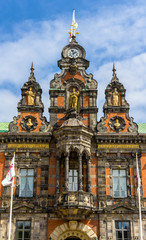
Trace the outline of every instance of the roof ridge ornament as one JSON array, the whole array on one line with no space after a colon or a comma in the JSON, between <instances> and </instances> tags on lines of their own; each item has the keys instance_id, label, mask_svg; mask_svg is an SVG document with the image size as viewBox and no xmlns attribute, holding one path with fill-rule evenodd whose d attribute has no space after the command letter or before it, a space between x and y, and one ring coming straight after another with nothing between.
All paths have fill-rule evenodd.
<instances>
[{"instance_id":1,"label":"roof ridge ornament","mask_svg":"<svg viewBox=\"0 0 146 240\"><path fill-rule=\"evenodd\" d=\"M75 9L73 9L73 14L71 27L69 31L70 37L70 41L72 41L76 36L74 35L79 34L78 29L77 30L78 25L76 21L75 20Z\"/></svg>"},{"instance_id":2,"label":"roof ridge ornament","mask_svg":"<svg viewBox=\"0 0 146 240\"><path fill-rule=\"evenodd\" d=\"M27 80L30 81L36 81L36 78L34 76L34 70L35 70L33 65L33 61L30 69L31 70L29 79Z\"/></svg>"}]
</instances>

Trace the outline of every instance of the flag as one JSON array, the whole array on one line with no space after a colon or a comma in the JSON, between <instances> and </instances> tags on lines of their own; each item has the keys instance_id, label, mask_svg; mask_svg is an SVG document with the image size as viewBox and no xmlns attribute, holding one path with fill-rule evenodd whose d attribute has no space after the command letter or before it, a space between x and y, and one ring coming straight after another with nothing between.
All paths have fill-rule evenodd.
<instances>
[{"instance_id":1,"label":"flag","mask_svg":"<svg viewBox=\"0 0 146 240\"><path fill-rule=\"evenodd\" d=\"M12 159L8 172L6 176L2 182L2 184L3 186L7 186L13 183L14 181L15 171L14 167L15 155Z\"/></svg>"}]
</instances>

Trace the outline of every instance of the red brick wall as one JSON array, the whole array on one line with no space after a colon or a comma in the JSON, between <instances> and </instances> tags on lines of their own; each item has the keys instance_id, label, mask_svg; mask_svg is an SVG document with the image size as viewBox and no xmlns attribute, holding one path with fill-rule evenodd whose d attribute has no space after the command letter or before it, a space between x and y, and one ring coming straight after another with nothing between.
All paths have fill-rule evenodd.
<instances>
[{"instance_id":1,"label":"red brick wall","mask_svg":"<svg viewBox=\"0 0 146 240\"><path fill-rule=\"evenodd\" d=\"M135 187L134 174L134 168L130 168L130 181L131 191L131 195L134 196L135 194Z\"/></svg>"},{"instance_id":2,"label":"red brick wall","mask_svg":"<svg viewBox=\"0 0 146 240\"><path fill-rule=\"evenodd\" d=\"M50 234L54 231L56 227L61 225L65 223L67 221L63 220L48 220L47 225L47 240L49 239Z\"/></svg>"},{"instance_id":3,"label":"red brick wall","mask_svg":"<svg viewBox=\"0 0 146 240\"><path fill-rule=\"evenodd\" d=\"M146 198L146 153L143 153L141 159L141 166L142 180L143 193L143 197Z\"/></svg>"},{"instance_id":4,"label":"red brick wall","mask_svg":"<svg viewBox=\"0 0 146 240\"><path fill-rule=\"evenodd\" d=\"M85 83L85 79L83 78L79 72L78 72L74 75L73 75L69 72L68 71L66 75L63 79L62 77L62 81L61 79L62 83L66 80L73 78L79 79L80 80Z\"/></svg>"},{"instance_id":5,"label":"red brick wall","mask_svg":"<svg viewBox=\"0 0 146 240\"><path fill-rule=\"evenodd\" d=\"M49 177L48 182L49 186L48 187L48 194L52 195L55 194L56 190L56 153L52 153L50 156L49 161Z\"/></svg>"},{"instance_id":6,"label":"red brick wall","mask_svg":"<svg viewBox=\"0 0 146 240\"><path fill-rule=\"evenodd\" d=\"M110 173L109 168L105 168L105 172L106 182L106 195L110 195L110 176L109 178Z\"/></svg>"},{"instance_id":7,"label":"red brick wall","mask_svg":"<svg viewBox=\"0 0 146 240\"><path fill-rule=\"evenodd\" d=\"M89 107L89 96L83 96L83 107Z\"/></svg>"},{"instance_id":8,"label":"red brick wall","mask_svg":"<svg viewBox=\"0 0 146 240\"><path fill-rule=\"evenodd\" d=\"M41 177L41 169L39 166L37 169L37 183L36 194L39 195L40 195L40 191Z\"/></svg>"},{"instance_id":9,"label":"red brick wall","mask_svg":"<svg viewBox=\"0 0 146 240\"><path fill-rule=\"evenodd\" d=\"M57 106L60 107L64 107L64 96L58 96L57 99Z\"/></svg>"},{"instance_id":10,"label":"red brick wall","mask_svg":"<svg viewBox=\"0 0 146 240\"><path fill-rule=\"evenodd\" d=\"M98 184L98 175L97 162L97 158L95 154L92 154L91 157L91 190L92 194L97 195L98 193L98 186L97 188Z\"/></svg>"}]
</instances>

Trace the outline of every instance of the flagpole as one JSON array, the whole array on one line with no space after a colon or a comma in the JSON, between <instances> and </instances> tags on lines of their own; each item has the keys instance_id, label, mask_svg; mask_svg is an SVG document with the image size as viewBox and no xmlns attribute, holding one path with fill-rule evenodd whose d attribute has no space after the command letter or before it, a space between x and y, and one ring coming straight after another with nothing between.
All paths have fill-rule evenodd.
<instances>
[{"instance_id":1,"label":"flagpole","mask_svg":"<svg viewBox=\"0 0 146 240\"><path fill-rule=\"evenodd\" d=\"M11 227L12 219L12 215L13 201L13 194L14 182L14 178L11 186L11 197L10 208L10 212L9 225L9 233L8 240L11 240ZM14 164L15 162L15 151L14 153Z\"/></svg>"},{"instance_id":2,"label":"flagpole","mask_svg":"<svg viewBox=\"0 0 146 240\"><path fill-rule=\"evenodd\" d=\"M137 190L138 197L139 209L139 218L140 232L140 240L143 240L142 223L142 219L141 210L141 192L140 185L141 187L140 177L138 164L138 160L137 153L136 154L136 158L137 172L138 185Z\"/></svg>"}]
</instances>

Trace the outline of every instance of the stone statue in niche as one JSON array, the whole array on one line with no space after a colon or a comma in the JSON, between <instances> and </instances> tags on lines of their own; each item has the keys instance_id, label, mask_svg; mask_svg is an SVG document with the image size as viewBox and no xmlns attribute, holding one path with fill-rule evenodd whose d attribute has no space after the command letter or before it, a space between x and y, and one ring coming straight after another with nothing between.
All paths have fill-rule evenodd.
<instances>
[{"instance_id":1,"label":"stone statue in niche","mask_svg":"<svg viewBox=\"0 0 146 240\"><path fill-rule=\"evenodd\" d=\"M77 108L78 107L78 103L79 91L76 91L76 89L74 87L73 90L71 94L70 95L70 108Z\"/></svg>"},{"instance_id":2,"label":"stone statue in niche","mask_svg":"<svg viewBox=\"0 0 146 240\"><path fill-rule=\"evenodd\" d=\"M115 106L119 106L119 94L117 90L117 88L115 88L113 93L112 96L112 105Z\"/></svg>"},{"instance_id":3,"label":"stone statue in niche","mask_svg":"<svg viewBox=\"0 0 146 240\"><path fill-rule=\"evenodd\" d=\"M34 106L35 104L35 95L37 95L33 93L32 88L31 86L27 92L26 90L27 100L27 105Z\"/></svg>"}]
</instances>

